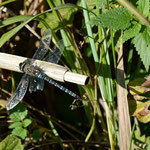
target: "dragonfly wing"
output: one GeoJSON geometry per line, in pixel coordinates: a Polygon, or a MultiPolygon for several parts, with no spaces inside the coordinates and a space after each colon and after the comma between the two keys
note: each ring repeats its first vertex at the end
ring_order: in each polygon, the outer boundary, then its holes
{"type": "MultiPolygon", "coordinates": [[[[48,51],[49,46],[51,41],[50,32],[51,34],[50,30],[46,30],[43,35],[42,40],[41,38],[40,44],[33,57],[33,59],[37,59],[39,60],[43,59],[43,58],[48,51]]],[[[37,90],[43,90],[44,86],[44,81],[40,79],[32,77],[31,76],[30,81],[29,90],[31,94],[33,90],[35,92],[37,90]]]]}
{"type": "Polygon", "coordinates": [[[50,30],[46,30],[43,34],[42,38],[40,42],[40,44],[38,48],[33,56],[33,59],[38,59],[39,60],[43,59],[43,58],[48,51],[49,46],[51,42],[50,32],[51,34],[50,30]]]}
{"type": "Polygon", "coordinates": [[[60,59],[64,49],[64,45],[63,40],[60,40],[60,43],[62,47],[61,52],[60,50],[56,45],[51,49],[54,51],[50,51],[45,59],[45,61],[57,64],[58,63],[60,59]]]}
{"type": "Polygon", "coordinates": [[[41,90],[42,91],[44,87],[44,80],[37,78],[34,77],[30,77],[30,81],[29,90],[30,93],[35,92],[37,90],[41,90]]]}
{"type": "Polygon", "coordinates": [[[29,82],[29,77],[30,79],[29,75],[25,74],[24,74],[18,86],[13,95],[9,100],[9,101],[6,107],[7,109],[8,110],[13,109],[23,98],[27,90],[29,82]]]}
{"type": "MultiPolygon", "coordinates": [[[[61,51],[57,48],[59,47],[54,46],[52,50],[54,51],[50,51],[46,58],[45,57],[45,61],[55,63],[57,64],[59,61],[61,57],[63,51],[61,51]]],[[[32,77],[31,76],[30,81],[29,90],[31,94],[33,90],[35,92],[37,90],[43,90],[44,86],[44,80],[43,80],[36,78],[32,77]]],[[[61,39],[60,43],[64,50],[64,45],[62,40],[61,39]]]]}

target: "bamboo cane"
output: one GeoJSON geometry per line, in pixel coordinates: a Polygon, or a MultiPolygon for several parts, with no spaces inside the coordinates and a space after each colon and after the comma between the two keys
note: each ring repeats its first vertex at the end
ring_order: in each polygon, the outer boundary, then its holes
{"type": "MultiPolygon", "coordinates": [[[[89,77],[84,75],[79,74],[71,72],[66,68],[57,64],[54,64],[49,62],[37,60],[35,60],[33,64],[41,68],[46,74],[48,76],[53,79],[58,81],[65,82],[65,81],[82,85],[86,85],[88,83],[89,77]]],[[[19,68],[19,64],[29,58],[14,55],[3,53],[0,52],[0,68],[9,70],[18,72],[22,72],[19,68]]]]}

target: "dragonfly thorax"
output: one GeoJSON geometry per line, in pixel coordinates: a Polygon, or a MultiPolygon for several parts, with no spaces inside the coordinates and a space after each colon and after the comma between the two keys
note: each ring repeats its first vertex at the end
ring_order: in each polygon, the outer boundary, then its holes
{"type": "Polygon", "coordinates": [[[42,69],[41,68],[37,66],[31,65],[28,63],[24,62],[19,64],[20,70],[27,74],[31,76],[34,76],[38,78],[42,78],[42,74],[44,74],[42,69]]]}

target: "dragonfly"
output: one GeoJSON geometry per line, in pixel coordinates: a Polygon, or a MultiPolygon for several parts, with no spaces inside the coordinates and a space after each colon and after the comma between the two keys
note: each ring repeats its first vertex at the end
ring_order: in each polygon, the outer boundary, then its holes
{"type": "MultiPolygon", "coordinates": [[[[32,63],[36,60],[40,60],[44,59],[44,61],[45,61],[57,64],[61,58],[62,52],[55,44],[52,50],[49,50],[50,42],[51,44],[50,30],[47,29],[44,33],[39,46],[32,58],[33,59],[28,59],[21,63],[19,65],[20,70],[24,72],[24,74],[16,89],[14,93],[10,98],[7,105],[6,104],[6,109],[9,110],[13,109],[24,97],[27,91],[29,85],[29,91],[30,93],[35,92],[38,90],[43,90],[44,86],[44,80],[58,88],[68,94],[75,98],[75,99],[71,105],[70,104],[71,109],[75,109],[81,102],[81,97],[70,90],[61,85],[53,80],[45,74],[44,70],[32,63]]],[[[61,44],[64,50],[64,46],[62,41],[60,41],[61,44]]]]}

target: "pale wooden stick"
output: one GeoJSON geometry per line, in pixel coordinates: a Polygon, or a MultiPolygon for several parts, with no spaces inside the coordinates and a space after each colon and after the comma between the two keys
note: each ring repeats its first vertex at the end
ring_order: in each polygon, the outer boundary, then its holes
{"type": "MultiPolygon", "coordinates": [[[[117,94],[118,110],[119,120],[118,118],[119,124],[119,132],[120,138],[119,136],[120,146],[120,150],[129,150],[131,134],[131,126],[129,112],[128,102],[127,95],[127,90],[125,86],[124,66],[123,53],[123,44],[120,45],[120,50],[118,52],[118,57],[117,74],[117,94]]],[[[133,146],[131,146],[131,149],[133,150],[133,146]]],[[[123,34],[124,33],[120,34],[123,35],[123,34]]]]}
{"type": "MultiPolygon", "coordinates": [[[[55,64],[48,62],[37,60],[35,60],[34,63],[34,65],[39,66],[46,74],[46,75],[55,80],[63,82],[67,81],[70,82],[82,85],[84,85],[88,83],[89,77],[84,75],[82,75],[68,71],[68,69],[64,67],[57,64],[55,64]]],[[[9,70],[19,72],[21,72],[19,68],[19,64],[26,60],[28,58],[19,56],[3,53],[0,52],[0,68],[9,70]]]]}

